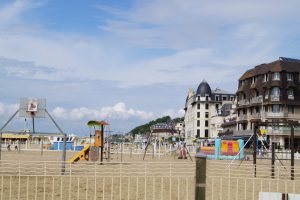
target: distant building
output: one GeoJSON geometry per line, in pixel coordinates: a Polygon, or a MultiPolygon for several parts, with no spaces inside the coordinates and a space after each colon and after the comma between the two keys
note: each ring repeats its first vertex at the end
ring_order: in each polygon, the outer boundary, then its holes
{"type": "Polygon", "coordinates": [[[187,141],[191,140],[193,138],[215,138],[221,130],[221,123],[222,125],[224,115],[228,113],[235,99],[235,94],[219,89],[212,90],[207,82],[203,80],[198,87],[195,93],[193,89],[189,89],[188,95],[186,99],[185,107],[184,126],[185,137],[187,141]]]}
{"type": "Polygon", "coordinates": [[[171,136],[173,136],[176,131],[174,130],[174,126],[172,124],[162,123],[158,123],[156,124],[151,126],[150,129],[152,133],[152,136],[158,138],[162,138],[166,139],[170,137],[171,136]]]}
{"type": "MultiPolygon", "coordinates": [[[[291,120],[300,120],[300,60],[279,57],[279,59],[273,62],[259,65],[247,71],[240,77],[237,95],[237,115],[238,113],[237,121],[238,135],[248,135],[253,133],[254,123],[257,122],[275,122],[291,120]]],[[[288,128],[280,127],[268,127],[267,132],[267,136],[271,142],[275,142],[279,145],[288,148],[289,144],[289,134],[290,130],[288,128]]],[[[300,148],[300,130],[295,128],[295,146],[300,148]]]]}

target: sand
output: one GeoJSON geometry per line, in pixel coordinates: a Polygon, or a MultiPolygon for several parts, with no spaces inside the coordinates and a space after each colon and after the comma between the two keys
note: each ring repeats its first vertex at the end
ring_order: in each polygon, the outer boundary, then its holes
{"type": "MultiPolygon", "coordinates": [[[[1,190],[1,199],[173,199],[194,199],[195,177],[195,162],[193,156],[193,163],[190,159],[182,160],[177,159],[177,154],[167,153],[164,155],[153,157],[151,150],[143,162],[143,154],[129,153],[125,154],[117,153],[117,151],[111,155],[111,161],[105,159],[103,164],[87,162],[81,162],[74,164],[65,164],[65,175],[61,175],[62,166],[61,162],[62,156],[62,151],[50,151],[44,150],[42,156],[40,150],[21,150],[20,152],[16,151],[2,151],[1,172],[0,178],[1,190]]],[[[276,162],[275,176],[272,180],[271,173],[270,160],[258,160],[257,174],[257,178],[253,178],[253,168],[250,161],[236,161],[228,168],[230,161],[217,161],[207,160],[207,180],[206,195],[207,199],[258,199],[260,191],[295,193],[300,193],[300,178],[299,169],[300,163],[298,159],[295,163],[296,167],[295,171],[296,181],[290,181],[289,161],[283,161],[284,168],[279,162],[276,162]]],[[[67,160],[71,158],[77,152],[67,151],[67,160]]]]}

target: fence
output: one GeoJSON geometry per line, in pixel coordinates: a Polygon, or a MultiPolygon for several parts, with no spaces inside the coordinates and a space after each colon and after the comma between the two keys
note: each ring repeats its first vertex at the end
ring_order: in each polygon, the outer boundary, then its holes
{"type": "Polygon", "coordinates": [[[59,199],[139,199],[194,199],[194,182],[195,166],[190,162],[164,163],[163,162],[155,163],[148,162],[144,163],[106,163],[102,164],[98,163],[79,163],[66,165],[66,171],[64,175],[60,175],[61,166],[61,162],[23,162],[1,161],[0,175],[1,195],[1,199],[59,199]]]}
{"type": "Polygon", "coordinates": [[[300,193],[300,166],[294,167],[295,173],[295,180],[291,181],[290,166],[282,166],[279,162],[274,168],[274,175],[272,172],[272,167],[266,164],[256,165],[256,177],[254,177],[255,171],[255,167],[251,164],[244,164],[220,165],[220,162],[210,161],[212,162],[208,162],[207,171],[207,176],[206,199],[209,200],[221,199],[224,200],[240,200],[244,199],[247,200],[251,199],[255,200],[259,199],[259,193],[262,192],[295,193],[300,193]]]}

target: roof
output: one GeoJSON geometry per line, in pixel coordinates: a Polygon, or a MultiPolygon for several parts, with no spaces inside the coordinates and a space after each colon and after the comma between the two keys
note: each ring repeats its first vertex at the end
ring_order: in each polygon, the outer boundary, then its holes
{"type": "Polygon", "coordinates": [[[217,88],[211,92],[214,94],[222,94],[235,95],[233,93],[219,89],[220,88],[217,88]]]}
{"type": "Polygon", "coordinates": [[[197,89],[196,95],[200,95],[201,97],[205,97],[205,95],[207,95],[211,96],[211,89],[208,83],[204,80],[200,83],[200,84],[197,89]]]}
{"type": "Polygon", "coordinates": [[[247,71],[241,76],[239,80],[244,80],[260,74],[264,74],[268,72],[279,72],[283,71],[292,72],[300,72],[300,60],[280,57],[279,59],[270,63],[265,64],[261,64],[247,71]]]}
{"type": "Polygon", "coordinates": [[[98,121],[92,120],[88,122],[87,125],[90,126],[98,126],[105,125],[103,126],[109,125],[107,122],[103,121],[98,121]]]}
{"type": "Polygon", "coordinates": [[[6,133],[2,133],[2,138],[5,139],[27,139],[32,135],[28,134],[16,134],[6,133]]]}

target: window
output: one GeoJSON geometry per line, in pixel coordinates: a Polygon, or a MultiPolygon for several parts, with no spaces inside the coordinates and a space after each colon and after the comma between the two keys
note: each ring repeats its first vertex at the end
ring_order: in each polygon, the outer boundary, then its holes
{"type": "Polygon", "coordinates": [[[197,118],[200,118],[200,112],[197,112],[197,118]]]}
{"type": "Polygon", "coordinates": [[[280,111],[280,105],[274,104],[272,108],[273,113],[279,113],[280,111]]]}
{"type": "Polygon", "coordinates": [[[205,127],[208,127],[208,120],[205,120],[205,127]]]}
{"type": "Polygon", "coordinates": [[[197,99],[198,102],[200,100],[200,96],[198,96],[197,99]]]}
{"type": "Polygon", "coordinates": [[[272,95],[275,96],[280,96],[280,88],[278,87],[273,87],[272,90],[272,95]]]}
{"type": "Polygon", "coordinates": [[[230,96],[230,100],[233,101],[234,101],[234,96],[230,96]]]}
{"type": "Polygon", "coordinates": [[[256,80],[256,77],[252,77],[251,80],[251,84],[255,84],[256,80]]]}
{"type": "Polygon", "coordinates": [[[208,136],[208,131],[209,130],[205,129],[205,135],[206,139],[208,136]]]}
{"type": "Polygon", "coordinates": [[[263,82],[267,82],[269,79],[269,74],[267,73],[265,74],[264,74],[263,78],[263,82]]]}
{"type": "Polygon", "coordinates": [[[207,112],[205,112],[205,118],[208,118],[209,117],[209,113],[207,112]]]}
{"type": "Polygon", "coordinates": [[[200,131],[201,130],[197,129],[197,138],[201,137],[200,136],[200,131]]]}
{"type": "Polygon", "coordinates": [[[205,109],[209,109],[209,104],[205,104],[205,109]]]}
{"type": "Polygon", "coordinates": [[[260,113],[260,107],[257,106],[255,107],[256,113],[260,113]]]}
{"type": "Polygon", "coordinates": [[[227,100],[227,96],[222,96],[222,100],[225,101],[227,100]]]}
{"type": "Polygon", "coordinates": [[[274,72],[273,75],[273,80],[280,80],[280,72],[274,72]]]}
{"type": "Polygon", "coordinates": [[[197,109],[200,109],[200,103],[197,104],[197,109]]]}
{"type": "Polygon", "coordinates": [[[269,90],[266,90],[265,93],[265,99],[268,99],[269,97],[269,90]]]}
{"type": "Polygon", "coordinates": [[[291,73],[287,73],[287,80],[289,81],[293,81],[293,74],[291,73]]]}
{"type": "Polygon", "coordinates": [[[207,94],[206,96],[206,101],[210,100],[209,99],[209,96],[207,94]]]}
{"type": "Polygon", "coordinates": [[[291,105],[286,106],[288,107],[288,113],[292,113],[293,115],[294,111],[294,107],[295,106],[291,105]]]}
{"type": "Polygon", "coordinates": [[[264,106],[264,111],[267,112],[268,112],[268,106],[264,106]]]}
{"type": "Polygon", "coordinates": [[[219,95],[216,95],[215,98],[216,101],[219,101],[219,95]]]}
{"type": "Polygon", "coordinates": [[[215,107],[217,111],[219,108],[219,104],[216,104],[215,107]]]}
{"type": "Polygon", "coordinates": [[[288,94],[288,99],[293,99],[294,97],[294,90],[291,88],[289,88],[287,92],[288,94]]]}
{"type": "Polygon", "coordinates": [[[197,120],[197,127],[200,127],[200,120],[197,120]]]}

